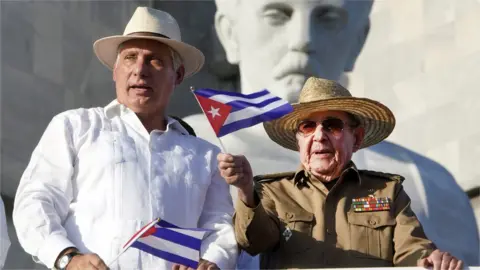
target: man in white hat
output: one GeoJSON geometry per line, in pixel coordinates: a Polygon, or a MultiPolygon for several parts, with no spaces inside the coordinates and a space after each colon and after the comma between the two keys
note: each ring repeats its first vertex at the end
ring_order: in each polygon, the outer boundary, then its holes
{"type": "MultiPolygon", "coordinates": [[[[19,240],[23,248],[48,267],[60,269],[107,269],[107,263],[121,252],[123,244],[148,222],[158,217],[183,228],[205,228],[213,231],[202,240],[199,269],[231,269],[235,265],[237,250],[232,223],[233,207],[228,187],[217,170],[216,156],[219,150],[209,143],[190,135],[182,124],[164,113],[173,90],[187,77],[199,71],[204,62],[204,56],[198,49],[181,41],[179,25],[172,16],[162,11],[139,6],[128,23],[124,34],[100,39],[94,43],[94,51],[101,62],[113,70],[117,98],[104,108],[78,109],[64,112],[54,117],[44,133],[22,177],[16,196],[13,218],[19,240]]],[[[130,248],[108,267],[127,269],[188,269],[184,266],[172,263],[136,249],[130,248]]]]}
{"type": "Polygon", "coordinates": [[[334,81],[310,77],[300,93],[299,103],[293,104],[293,112],[281,118],[264,124],[267,133],[274,142],[288,149],[300,152],[300,166],[297,171],[257,177],[253,180],[252,170],[246,158],[223,153],[218,155],[219,169],[228,184],[237,187],[238,195],[234,220],[237,241],[242,248],[252,255],[261,254],[261,269],[341,267],[430,266],[436,269],[461,269],[464,263],[447,253],[439,251],[425,235],[421,225],[410,207],[410,200],[402,186],[403,176],[357,169],[351,160],[353,153],[360,149],[374,145],[385,139],[393,131],[395,119],[391,111],[381,103],[369,99],[352,97],[349,91],[334,81]]]}

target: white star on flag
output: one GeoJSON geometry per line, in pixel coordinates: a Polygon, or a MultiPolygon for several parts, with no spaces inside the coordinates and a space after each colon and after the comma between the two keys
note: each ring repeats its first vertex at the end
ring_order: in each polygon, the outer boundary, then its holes
{"type": "Polygon", "coordinates": [[[221,116],[219,112],[218,112],[220,108],[215,108],[212,106],[211,105],[211,110],[207,112],[209,113],[213,116],[211,117],[214,118],[217,116],[221,116]]]}

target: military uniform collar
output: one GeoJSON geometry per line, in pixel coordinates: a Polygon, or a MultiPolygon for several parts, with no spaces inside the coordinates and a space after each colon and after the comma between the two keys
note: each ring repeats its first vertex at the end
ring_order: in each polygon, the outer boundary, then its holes
{"type": "MultiPolygon", "coordinates": [[[[301,166],[299,168],[294,175],[293,179],[294,181],[294,185],[299,188],[303,186],[308,187],[308,182],[312,179],[320,181],[308,171],[307,171],[303,165],[299,165],[301,166]]],[[[362,186],[362,178],[361,178],[357,168],[353,161],[350,161],[339,177],[339,179],[343,179],[348,176],[351,175],[351,180],[357,180],[360,186],[361,184],[362,186]]]]}
{"type": "MultiPolygon", "coordinates": [[[[116,99],[104,107],[104,113],[107,118],[111,119],[117,116],[121,117],[123,116],[134,120],[135,126],[139,130],[146,131],[143,125],[138,118],[134,112],[126,106],[122,104],[116,99]]],[[[183,135],[190,134],[182,125],[179,121],[171,117],[166,117],[166,122],[167,122],[165,131],[161,132],[167,132],[172,129],[179,131],[183,135]]],[[[146,136],[150,135],[147,132],[146,136]]]]}

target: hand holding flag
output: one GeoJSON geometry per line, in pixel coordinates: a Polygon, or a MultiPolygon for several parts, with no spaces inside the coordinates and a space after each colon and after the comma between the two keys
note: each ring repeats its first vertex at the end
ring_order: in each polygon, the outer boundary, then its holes
{"type": "Polygon", "coordinates": [[[109,266],[115,262],[128,248],[133,247],[168,261],[190,267],[196,269],[200,259],[200,249],[202,240],[206,233],[210,232],[210,230],[202,229],[188,229],[180,228],[159,218],[157,218],[145,226],[131,237],[123,247],[123,249],[117,257],[108,264],[109,266]]]}

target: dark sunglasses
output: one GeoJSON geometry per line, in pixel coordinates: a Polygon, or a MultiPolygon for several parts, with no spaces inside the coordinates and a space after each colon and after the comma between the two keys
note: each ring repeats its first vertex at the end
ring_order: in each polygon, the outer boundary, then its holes
{"type": "Polygon", "coordinates": [[[313,134],[319,125],[321,124],[322,128],[325,132],[329,133],[336,137],[340,136],[346,125],[344,121],[338,118],[327,118],[320,122],[309,120],[305,120],[300,122],[297,127],[297,133],[299,133],[303,135],[303,136],[307,136],[313,134]]]}

